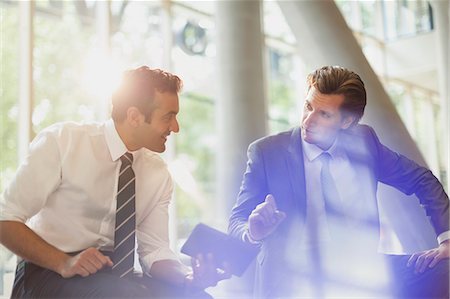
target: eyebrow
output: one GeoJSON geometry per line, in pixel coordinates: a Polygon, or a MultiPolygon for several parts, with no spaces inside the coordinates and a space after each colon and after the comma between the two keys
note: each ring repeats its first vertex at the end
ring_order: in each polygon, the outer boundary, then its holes
{"type": "Polygon", "coordinates": [[[166,116],[171,115],[175,115],[179,113],[175,111],[170,111],[165,114],[163,115],[166,116]]]}

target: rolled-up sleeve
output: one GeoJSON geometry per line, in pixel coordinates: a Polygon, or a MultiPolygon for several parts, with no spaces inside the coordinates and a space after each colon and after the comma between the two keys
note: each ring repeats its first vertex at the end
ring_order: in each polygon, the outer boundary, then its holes
{"type": "Polygon", "coordinates": [[[39,212],[46,202],[49,196],[59,185],[61,181],[61,167],[59,149],[54,137],[51,131],[44,131],[37,136],[33,141],[30,146],[29,154],[18,169],[11,183],[5,190],[0,200],[0,221],[14,221],[25,222],[34,215],[39,212]]]}

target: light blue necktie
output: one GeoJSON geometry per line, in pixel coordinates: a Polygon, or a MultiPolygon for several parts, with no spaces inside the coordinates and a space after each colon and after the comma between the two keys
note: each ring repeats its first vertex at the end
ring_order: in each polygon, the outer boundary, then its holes
{"type": "Polygon", "coordinates": [[[333,216],[339,217],[343,216],[339,195],[336,186],[335,182],[331,174],[329,163],[330,165],[331,155],[327,152],[323,152],[319,157],[322,163],[321,174],[320,172],[321,185],[324,199],[325,203],[325,207],[328,217],[333,216]]]}

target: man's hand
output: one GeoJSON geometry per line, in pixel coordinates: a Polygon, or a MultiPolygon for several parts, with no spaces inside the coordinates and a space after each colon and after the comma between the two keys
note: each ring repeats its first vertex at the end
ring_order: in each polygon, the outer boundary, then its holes
{"type": "Polygon", "coordinates": [[[286,215],[284,212],[278,210],[274,197],[270,193],[266,197],[264,202],[260,204],[254,209],[250,215],[248,220],[249,224],[249,231],[250,237],[254,240],[258,241],[263,239],[272,233],[283,220],[285,219],[286,215]]]}
{"type": "Polygon", "coordinates": [[[439,245],[439,247],[429,250],[413,254],[408,261],[407,266],[409,267],[415,264],[415,273],[423,273],[427,268],[431,268],[435,266],[440,260],[450,258],[450,240],[446,240],[439,245]]]}
{"type": "Polygon", "coordinates": [[[113,263],[109,257],[104,255],[98,250],[94,248],[89,248],[85,250],[74,256],[69,257],[63,264],[59,271],[58,271],[61,276],[65,278],[69,278],[78,275],[85,277],[95,273],[99,270],[106,266],[113,267],[113,263]]]}
{"type": "Polygon", "coordinates": [[[192,272],[186,275],[185,280],[185,284],[186,292],[194,292],[197,290],[202,290],[208,287],[212,286],[216,286],[219,281],[230,278],[231,274],[229,268],[227,264],[222,265],[222,268],[217,268],[214,258],[212,254],[208,254],[206,258],[200,254],[195,258],[191,258],[192,272]]]}

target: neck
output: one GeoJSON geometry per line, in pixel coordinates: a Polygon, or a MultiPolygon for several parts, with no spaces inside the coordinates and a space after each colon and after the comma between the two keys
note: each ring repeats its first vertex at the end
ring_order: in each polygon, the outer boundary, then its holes
{"type": "Polygon", "coordinates": [[[140,147],[133,141],[132,134],[132,130],[127,124],[125,121],[121,122],[118,122],[114,121],[115,128],[118,134],[122,141],[125,145],[129,152],[130,151],[135,151],[139,149],[140,147]]]}

